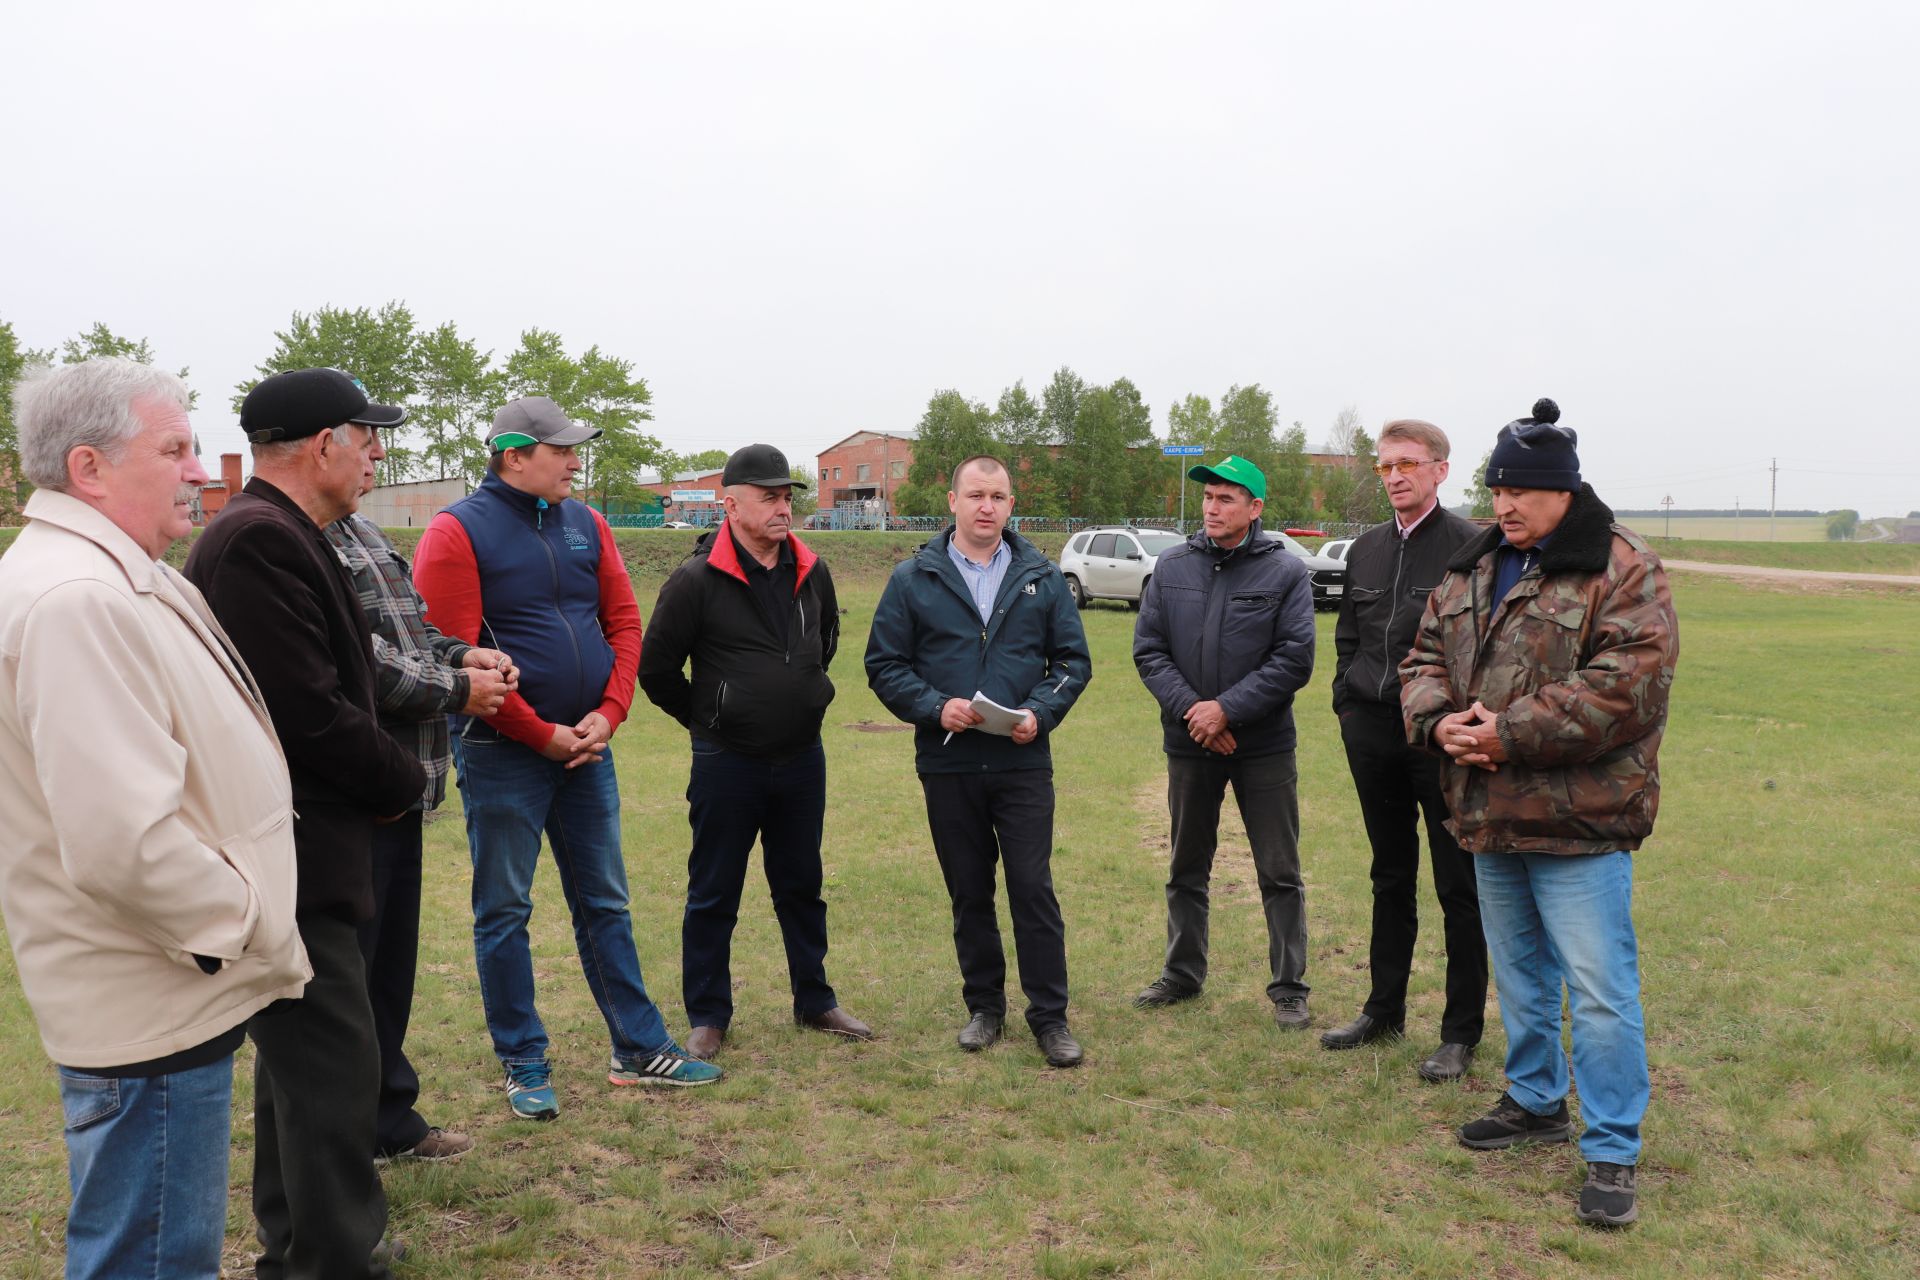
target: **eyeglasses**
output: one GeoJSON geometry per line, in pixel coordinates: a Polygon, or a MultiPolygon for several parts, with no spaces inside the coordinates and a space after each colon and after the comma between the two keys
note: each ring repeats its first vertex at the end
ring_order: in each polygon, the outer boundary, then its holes
{"type": "Polygon", "coordinates": [[[1377,464],[1372,467],[1373,472],[1383,479],[1396,471],[1403,475],[1410,475],[1419,467],[1435,460],[1429,459],[1422,460],[1402,460],[1395,463],[1387,463],[1377,464]]]}

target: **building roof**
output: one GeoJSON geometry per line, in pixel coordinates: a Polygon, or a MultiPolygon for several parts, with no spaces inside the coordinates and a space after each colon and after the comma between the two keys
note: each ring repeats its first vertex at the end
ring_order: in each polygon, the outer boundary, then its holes
{"type": "Polygon", "coordinates": [[[816,457],[861,440],[863,437],[874,439],[888,438],[911,441],[917,437],[918,429],[914,427],[882,431],[870,430],[857,431],[835,442],[816,451],[816,457]]]}

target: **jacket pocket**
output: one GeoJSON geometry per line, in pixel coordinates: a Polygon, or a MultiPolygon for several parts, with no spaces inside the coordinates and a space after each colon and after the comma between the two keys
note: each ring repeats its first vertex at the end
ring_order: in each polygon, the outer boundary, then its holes
{"type": "Polygon", "coordinates": [[[271,817],[243,835],[221,842],[219,852],[249,886],[255,918],[241,954],[260,957],[271,964],[281,963],[293,949],[297,933],[295,918],[297,876],[291,826],[293,813],[289,809],[271,817]]]}
{"type": "Polygon", "coordinates": [[[728,692],[728,682],[723,680],[716,686],[711,714],[705,720],[706,727],[710,729],[718,727],[725,710],[725,704],[728,692]]]}

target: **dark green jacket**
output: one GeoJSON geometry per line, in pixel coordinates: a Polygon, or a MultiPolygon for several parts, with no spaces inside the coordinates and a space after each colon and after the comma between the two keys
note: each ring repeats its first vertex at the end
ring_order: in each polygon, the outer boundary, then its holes
{"type": "Polygon", "coordinates": [[[921,548],[920,553],[896,567],[875,611],[865,661],[871,688],[893,715],[916,726],[916,770],[921,773],[988,772],[1051,768],[1049,738],[1091,679],[1091,659],[1077,609],[1058,568],[1028,541],[1012,533],[1002,533],[1012,557],[990,618],[984,623],[947,549],[954,533],[950,528],[921,548]],[[938,726],[943,705],[952,697],[971,698],[978,691],[1006,706],[1031,708],[1039,721],[1040,733],[1029,745],[973,729],[951,735],[938,726]]]}

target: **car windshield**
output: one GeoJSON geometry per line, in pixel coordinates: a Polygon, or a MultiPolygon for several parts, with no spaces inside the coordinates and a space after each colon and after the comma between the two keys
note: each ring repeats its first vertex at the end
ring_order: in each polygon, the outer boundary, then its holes
{"type": "Polygon", "coordinates": [[[1141,544],[1146,555],[1156,557],[1181,545],[1186,540],[1176,534],[1157,531],[1136,531],[1135,535],[1141,544]]]}

